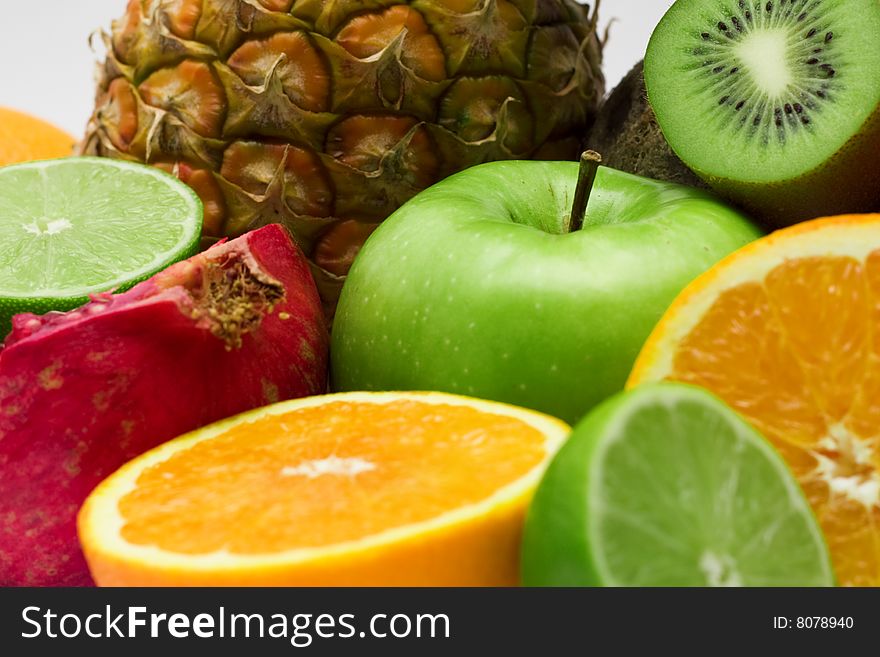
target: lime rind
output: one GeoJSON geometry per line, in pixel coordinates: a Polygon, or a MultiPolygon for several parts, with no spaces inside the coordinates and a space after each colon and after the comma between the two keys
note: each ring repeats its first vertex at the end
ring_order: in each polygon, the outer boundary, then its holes
{"type": "Polygon", "coordinates": [[[43,313],[52,310],[67,311],[86,302],[90,294],[124,290],[197,252],[202,228],[202,203],[194,191],[176,178],[154,167],[103,158],[80,157],[24,163],[0,168],[0,329],[4,334],[12,315],[23,312],[43,313]]]}
{"type": "Polygon", "coordinates": [[[784,460],[759,433],[709,392],[682,384],[650,384],[611,399],[590,414],[578,427],[552,463],[537,492],[527,520],[523,564],[523,583],[537,585],[677,586],[832,586],[835,582],[827,545],[811,508],[784,460]]]}

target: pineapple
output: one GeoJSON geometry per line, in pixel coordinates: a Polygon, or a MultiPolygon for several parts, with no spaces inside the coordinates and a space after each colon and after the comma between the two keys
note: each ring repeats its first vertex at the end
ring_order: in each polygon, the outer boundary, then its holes
{"type": "Polygon", "coordinates": [[[360,246],[385,217],[422,189],[459,170],[485,161],[516,158],[567,159],[577,157],[579,138],[591,124],[604,91],[601,61],[602,43],[596,32],[596,10],[571,0],[130,0],[125,14],[104,37],[108,55],[100,70],[96,107],[80,150],[85,154],[144,161],[173,173],[196,190],[205,203],[205,243],[276,221],[288,227],[308,257],[326,308],[331,315],[344,278],[360,246]]]}

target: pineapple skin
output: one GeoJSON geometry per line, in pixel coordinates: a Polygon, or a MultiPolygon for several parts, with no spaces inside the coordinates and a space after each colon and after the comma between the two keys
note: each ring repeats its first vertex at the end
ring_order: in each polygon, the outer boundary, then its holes
{"type": "Polygon", "coordinates": [[[331,318],[348,269],[364,241],[387,216],[421,190],[455,172],[486,161],[509,159],[574,159],[604,95],[602,41],[596,31],[597,8],[567,0],[129,0],[125,15],[102,35],[108,55],[99,69],[96,103],[80,153],[145,162],[172,172],[195,189],[205,204],[204,245],[277,221],[287,227],[307,256],[327,312],[331,318]]]}

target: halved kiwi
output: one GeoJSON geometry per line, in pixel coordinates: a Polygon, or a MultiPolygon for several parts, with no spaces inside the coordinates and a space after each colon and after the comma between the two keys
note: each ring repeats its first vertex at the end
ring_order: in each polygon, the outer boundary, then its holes
{"type": "Polygon", "coordinates": [[[651,37],[645,60],[646,89],[661,129],[674,152],[713,188],[775,224],[784,225],[817,216],[880,209],[880,2],[876,0],[678,0],[663,18],[651,37]]]}

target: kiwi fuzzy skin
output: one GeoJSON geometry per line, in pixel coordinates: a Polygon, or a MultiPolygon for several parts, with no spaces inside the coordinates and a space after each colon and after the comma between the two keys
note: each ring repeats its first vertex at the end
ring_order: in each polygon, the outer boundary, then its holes
{"type": "Polygon", "coordinates": [[[630,71],[605,100],[595,122],[583,144],[584,149],[589,149],[599,152],[607,166],[640,176],[701,188],[709,187],[689,169],[673,152],[659,128],[655,115],[648,101],[643,74],[643,62],[639,61],[630,71]]]}
{"type": "MultiPolygon", "coordinates": [[[[819,167],[799,177],[770,183],[751,183],[716,177],[694,170],[714,191],[745,209],[755,218],[770,227],[779,228],[819,217],[880,211],[880,107],[877,107],[861,128],[840,150],[819,167]]],[[[748,161],[742,164],[747,172],[748,161]]]]}

